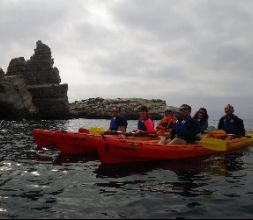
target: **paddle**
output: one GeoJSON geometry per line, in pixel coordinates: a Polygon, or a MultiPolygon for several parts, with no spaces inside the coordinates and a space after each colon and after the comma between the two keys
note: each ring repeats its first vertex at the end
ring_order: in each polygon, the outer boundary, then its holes
{"type": "Polygon", "coordinates": [[[227,150],[227,146],[224,140],[213,138],[208,137],[204,138],[200,141],[198,142],[201,146],[210,150],[217,151],[225,151],[227,150]]]}
{"type": "Polygon", "coordinates": [[[94,127],[92,128],[88,129],[90,130],[82,128],[79,129],[79,133],[88,134],[94,135],[98,135],[103,134],[106,130],[103,128],[98,127],[94,127]]]}

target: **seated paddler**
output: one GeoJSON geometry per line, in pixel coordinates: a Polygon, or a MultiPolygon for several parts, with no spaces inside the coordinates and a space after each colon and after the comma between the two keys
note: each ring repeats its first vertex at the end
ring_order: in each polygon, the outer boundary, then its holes
{"type": "Polygon", "coordinates": [[[245,136],[246,133],[243,120],[234,114],[235,111],[233,106],[229,104],[225,108],[225,115],[221,118],[219,122],[218,129],[221,129],[225,131],[227,135],[228,134],[238,136],[245,136]]]}
{"type": "Polygon", "coordinates": [[[197,120],[191,117],[191,113],[192,109],[191,106],[187,105],[188,104],[183,104],[180,108],[180,116],[177,121],[175,127],[171,133],[171,138],[169,141],[169,145],[186,144],[191,144],[199,140],[198,136],[201,130],[200,131],[200,126],[197,120]]]}
{"type": "Polygon", "coordinates": [[[119,107],[113,107],[112,112],[112,114],[113,118],[111,119],[109,131],[105,132],[105,134],[119,134],[126,133],[128,125],[128,123],[126,119],[122,116],[121,108],[119,107]]]}
{"type": "Polygon", "coordinates": [[[155,134],[154,122],[153,121],[149,115],[149,112],[147,107],[145,106],[141,106],[139,110],[139,114],[140,116],[138,122],[138,129],[137,129],[132,132],[134,135],[141,136],[145,136],[155,134]]]}

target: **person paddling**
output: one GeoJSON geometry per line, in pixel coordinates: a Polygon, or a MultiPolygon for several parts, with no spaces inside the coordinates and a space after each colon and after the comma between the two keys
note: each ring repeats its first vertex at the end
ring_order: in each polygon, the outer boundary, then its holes
{"type": "Polygon", "coordinates": [[[121,115],[121,108],[119,107],[114,107],[112,110],[112,112],[113,118],[111,119],[109,131],[105,132],[108,134],[109,133],[126,133],[127,127],[128,127],[128,123],[126,119],[121,115]]]}
{"type": "Polygon", "coordinates": [[[176,118],[175,118],[171,109],[167,109],[165,110],[165,114],[164,116],[159,123],[156,128],[156,130],[158,134],[162,134],[165,133],[165,134],[170,132],[173,127],[174,129],[174,127],[176,123],[176,118]]]}
{"type": "Polygon", "coordinates": [[[187,105],[188,104],[183,104],[180,108],[180,117],[177,121],[176,124],[176,128],[170,133],[172,133],[171,136],[172,141],[170,141],[168,145],[187,144],[193,143],[198,140],[198,135],[200,132],[200,128],[199,124],[197,120],[191,117],[191,110],[192,110],[191,106],[187,105]]]}
{"type": "Polygon", "coordinates": [[[195,115],[194,118],[195,119],[199,122],[200,127],[201,131],[201,133],[206,133],[208,128],[208,122],[209,116],[206,108],[200,108],[195,115]]]}
{"type": "Polygon", "coordinates": [[[246,133],[243,120],[234,114],[235,111],[233,106],[229,104],[225,107],[225,116],[222,117],[219,122],[218,129],[224,130],[227,134],[229,134],[239,136],[245,136],[246,133]]]}
{"type": "Polygon", "coordinates": [[[145,135],[143,136],[153,134],[155,133],[154,124],[153,120],[150,117],[148,112],[148,108],[145,106],[143,106],[139,109],[140,113],[140,117],[138,123],[138,129],[133,131],[132,133],[135,135],[145,135]]]}

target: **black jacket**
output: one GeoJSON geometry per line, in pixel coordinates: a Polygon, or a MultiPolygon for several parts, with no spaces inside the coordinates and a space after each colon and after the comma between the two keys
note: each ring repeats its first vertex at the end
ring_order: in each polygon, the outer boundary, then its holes
{"type": "Polygon", "coordinates": [[[232,134],[241,136],[245,136],[246,133],[243,120],[238,117],[234,115],[231,115],[233,116],[228,118],[227,116],[222,117],[219,122],[218,129],[222,129],[223,130],[228,134],[232,134]]]}

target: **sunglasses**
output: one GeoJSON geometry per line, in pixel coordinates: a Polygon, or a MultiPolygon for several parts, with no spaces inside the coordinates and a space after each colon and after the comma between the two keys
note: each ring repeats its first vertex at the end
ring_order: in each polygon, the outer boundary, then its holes
{"type": "Polygon", "coordinates": [[[180,108],[181,113],[183,111],[188,111],[190,109],[186,108],[180,108]]]}

